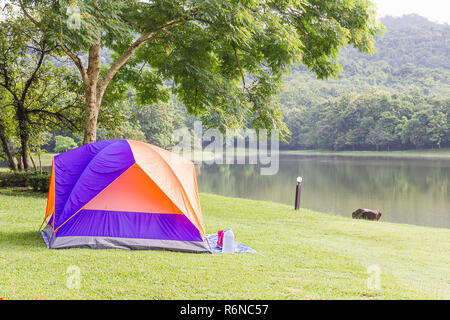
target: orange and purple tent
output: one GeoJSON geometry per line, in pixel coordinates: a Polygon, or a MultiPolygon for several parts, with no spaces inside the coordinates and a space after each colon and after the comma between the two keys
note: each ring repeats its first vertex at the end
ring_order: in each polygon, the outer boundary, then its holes
{"type": "Polygon", "coordinates": [[[210,252],[206,238],[198,193],[195,169],[193,163],[175,154],[155,146],[141,142],[128,140],[109,140],[91,143],[55,156],[53,160],[45,219],[46,225],[42,233],[48,248],[70,248],[74,247],[89,248],[156,249],[195,252],[210,252]]]}

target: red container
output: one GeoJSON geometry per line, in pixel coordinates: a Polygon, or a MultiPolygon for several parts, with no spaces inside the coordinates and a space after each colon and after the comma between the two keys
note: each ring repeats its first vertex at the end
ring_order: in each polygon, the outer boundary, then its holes
{"type": "Polygon", "coordinates": [[[222,248],[223,242],[224,231],[223,230],[219,230],[218,232],[218,236],[217,245],[218,247],[222,248]]]}

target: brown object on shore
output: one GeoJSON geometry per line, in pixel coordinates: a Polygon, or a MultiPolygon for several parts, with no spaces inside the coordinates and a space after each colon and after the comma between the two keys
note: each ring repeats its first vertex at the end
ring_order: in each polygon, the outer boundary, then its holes
{"type": "Polygon", "coordinates": [[[382,214],[380,211],[376,210],[375,210],[360,208],[352,213],[352,218],[355,219],[359,219],[374,220],[378,221],[380,218],[382,214]]]}

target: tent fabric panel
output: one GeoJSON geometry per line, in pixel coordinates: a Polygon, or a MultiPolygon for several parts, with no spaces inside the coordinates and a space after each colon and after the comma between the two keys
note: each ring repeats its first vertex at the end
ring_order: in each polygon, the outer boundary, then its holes
{"type": "Polygon", "coordinates": [[[152,146],[155,152],[161,155],[162,158],[164,158],[183,186],[189,199],[191,205],[194,210],[197,214],[197,218],[203,226],[200,202],[199,201],[198,189],[197,185],[195,168],[194,164],[190,161],[185,159],[174,153],[161,148],[156,146],[152,146]]]}
{"type": "Polygon", "coordinates": [[[99,210],[86,210],[82,209],[74,218],[70,220],[57,231],[57,237],[74,236],[116,237],[127,238],[157,239],[187,241],[202,241],[202,238],[197,228],[182,214],[169,214],[153,213],[131,212],[105,211],[99,210]]]}
{"type": "MultiPolygon", "coordinates": [[[[56,197],[64,198],[66,193],[70,194],[66,199],[65,203],[56,203],[55,228],[57,229],[68,220],[101,191],[110,184],[124,172],[135,163],[134,158],[127,140],[113,140],[113,142],[103,148],[86,164],[82,173],[78,175],[75,184],[72,178],[69,179],[71,189],[67,189],[68,185],[65,181],[65,178],[70,175],[72,164],[77,161],[71,157],[62,159],[58,157],[55,161],[56,165],[55,172],[56,173],[55,182],[56,197]]],[[[83,157],[84,153],[74,155],[75,158],[83,157]]],[[[88,153],[90,158],[92,149],[88,153]]],[[[98,144],[94,143],[88,146],[98,144]]]]}
{"type": "Polygon", "coordinates": [[[118,140],[112,140],[110,141],[102,141],[90,144],[84,145],[75,149],[67,151],[54,157],[53,161],[54,165],[55,181],[55,211],[57,215],[60,215],[68,198],[76,183],[88,164],[97,154],[99,151],[118,140]]]}
{"type": "Polygon", "coordinates": [[[55,208],[55,183],[54,164],[54,160],[52,160],[52,164],[50,180],[49,187],[47,203],[44,219],[46,219],[54,212],[55,208]]]}
{"type": "Polygon", "coordinates": [[[200,231],[201,234],[205,234],[200,207],[195,205],[197,196],[198,199],[197,186],[193,187],[195,170],[193,163],[173,153],[169,152],[166,154],[160,152],[158,147],[141,142],[129,140],[130,145],[137,163],[158,186],[200,231]],[[176,166],[178,172],[185,172],[182,176],[186,180],[181,180],[172,167],[176,166]],[[170,156],[170,165],[167,161],[170,156]],[[188,195],[186,188],[190,194],[188,195]]]}
{"type": "Polygon", "coordinates": [[[160,155],[166,162],[182,185],[189,200],[189,203],[195,215],[190,218],[195,222],[196,225],[202,226],[202,234],[206,234],[205,233],[199,197],[196,176],[195,168],[194,164],[190,161],[174,153],[153,145],[151,145],[152,149],[160,155]]]}
{"type": "Polygon", "coordinates": [[[50,248],[55,249],[83,248],[96,249],[117,249],[140,250],[161,250],[185,252],[196,253],[211,253],[207,243],[204,241],[184,241],[172,240],[150,239],[119,238],[111,237],[72,236],[71,236],[67,237],[57,237],[53,239],[50,248]]]}
{"type": "Polygon", "coordinates": [[[53,229],[48,223],[41,232],[41,234],[47,247],[47,248],[51,248],[50,242],[52,237],[53,231],[53,229]]]}
{"type": "Polygon", "coordinates": [[[168,213],[179,214],[183,214],[148,176],[140,167],[138,164],[134,164],[112,183],[102,191],[87,204],[82,209],[93,210],[119,211],[136,212],[168,213]]]}

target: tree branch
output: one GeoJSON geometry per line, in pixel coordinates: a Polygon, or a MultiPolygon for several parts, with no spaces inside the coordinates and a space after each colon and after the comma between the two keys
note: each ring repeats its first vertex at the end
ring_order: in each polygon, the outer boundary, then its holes
{"type": "MultiPolygon", "coordinates": [[[[71,58],[79,70],[84,83],[87,78],[86,75],[86,72],[83,66],[80,58],[74,53],[63,43],[62,38],[62,27],[60,33],[61,34],[60,43],[59,45],[61,48],[69,58],[71,58]]],[[[26,17],[43,32],[45,32],[45,28],[32,16],[29,13],[25,8],[23,4],[22,0],[19,0],[20,7],[26,17]]],[[[59,21],[61,25],[61,20],[59,20],[59,21]]]]}
{"type": "Polygon", "coordinates": [[[115,60],[106,73],[100,83],[98,87],[97,96],[97,103],[101,104],[100,103],[106,89],[108,85],[118,71],[143,44],[154,36],[158,31],[163,30],[169,27],[180,23],[186,21],[186,19],[178,19],[169,21],[155,30],[142,36],[135,41],[122,55],[115,60]]]}
{"type": "Polygon", "coordinates": [[[14,91],[10,86],[8,72],[6,66],[6,64],[0,64],[2,71],[1,69],[1,74],[3,74],[4,80],[4,82],[0,82],[0,86],[4,87],[13,97],[15,101],[19,101],[19,99],[15,92],[14,91]]]}
{"type": "Polygon", "coordinates": [[[41,50],[41,53],[35,68],[33,72],[30,77],[25,83],[24,89],[23,89],[21,97],[21,101],[24,102],[29,88],[33,82],[36,78],[36,76],[41,66],[44,59],[45,53],[45,44],[42,52],[41,50]]]}
{"type": "Polygon", "coordinates": [[[74,62],[76,66],[79,70],[82,78],[83,83],[86,85],[88,80],[87,74],[85,69],[83,66],[81,59],[74,53],[63,43],[62,36],[63,35],[62,28],[62,24],[61,19],[59,19],[60,29],[60,43],[59,45],[61,48],[70,59],[74,62]]]}
{"type": "MultiPolygon", "coordinates": [[[[36,114],[40,114],[41,117],[45,117],[45,115],[59,119],[60,121],[64,121],[70,125],[72,129],[77,129],[78,131],[78,127],[73,121],[62,114],[60,112],[65,109],[72,107],[73,106],[69,106],[55,112],[43,109],[36,109],[28,110],[27,113],[36,114]]],[[[62,123],[57,123],[48,119],[47,117],[47,121],[49,121],[62,127],[62,123]]]]}
{"type": "Polygon", "coordinates": [[[245,76],[242,68],[240,63],[239,56],[238,58],[236,47],[233,45],[232,45],[234,52],[235,59],[239,70],[240,70],[242,81],[243,89],[243,91],[244,93],[247,88],[246,87],[245,76]]]}
{"type": "Polygon", "coordinates": [[[23,4],[22,0],[19,0],[19,5],[25,16],[35,25],[43,32],[45,32],[45,28],[41,25],[40,24],[35,18],[31,16],[25,8],[23,4]]]}

